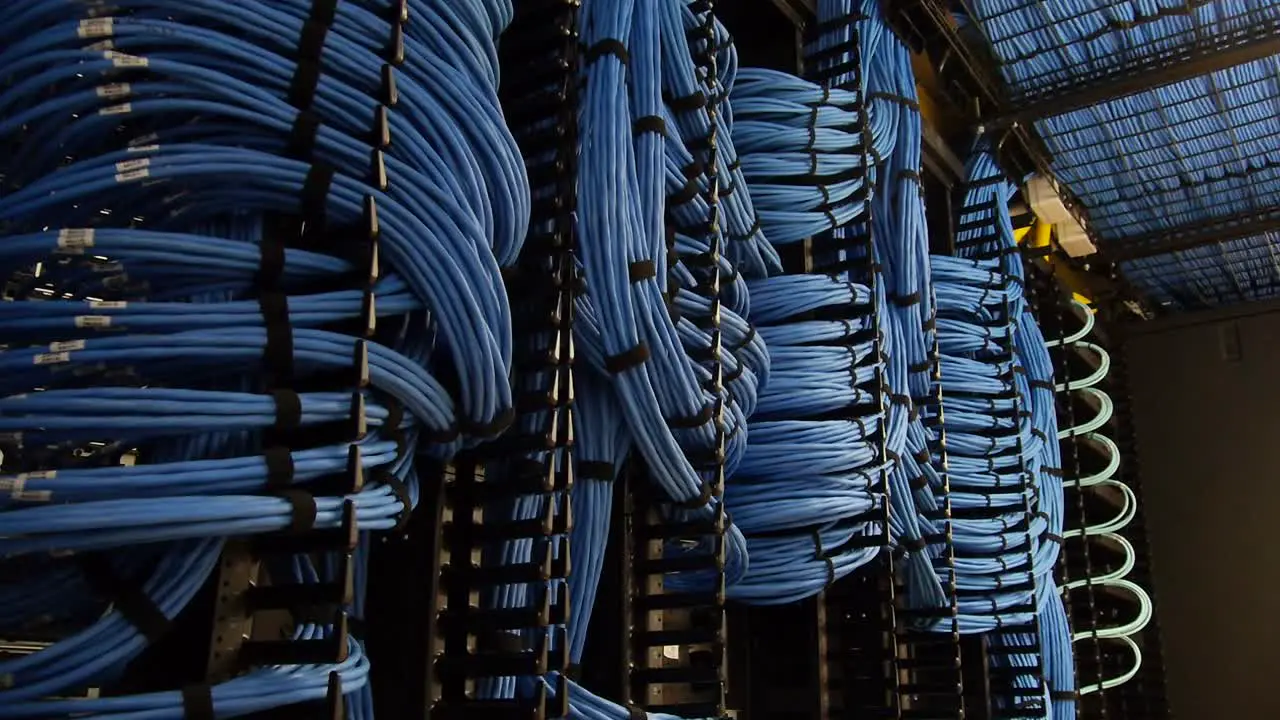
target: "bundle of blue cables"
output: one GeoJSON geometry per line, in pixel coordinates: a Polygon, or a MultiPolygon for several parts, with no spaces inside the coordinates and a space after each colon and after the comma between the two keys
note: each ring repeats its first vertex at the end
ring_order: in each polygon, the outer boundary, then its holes
{"type": "MultiPolygon", "coordinates": [[[[1251,61],[1189,79],[1151,88],[1069,112],[1049,115],[1035,124],[1054,157],[1053,172],[1086,206],[1091,227],[1105,240],[1114,241],[1238,213],[1258,212],[1274,205],[1280,195],[1280,176],[1276,169],[1273,111],[1278,95],[1274,82],[1278,60],[1274,56],[1251,61]]],[[[1189,52],[1209,38],[1234,37],[1280,21],[1280,6],[1264,0],[1221,0],[1190,4],[1172,2],[1118,3],[1101,0],[1070,0],[1037,7],[1007,0],[980,0],[972,3],[973,18],[991,42],[1006,81],[1019,93],[1048,95],[1172,55],[1189,52]]],[[[1251,274],[1241,264],[1224,257],[1245,277],[1251,274]]],[[[1151,263],[1135,261],[1135,270],[1151,263]]]]}
{"type": "MultiPolygon", "coordinates": [[[[47,700],[111,682],[150,642],[116,607],[86,591],[78,559],[99,557],[109,572],[136,585],[168,621],[180,614],[217,566],[225,538],[286,531],[299,523],[298,497],[356,461],[370,481],[346,496],[317,489],[307,528],[338,528],[352,511],[361,537],[353,556],[355,593],[347,614],[362,618],[367,557],[374,532],[395,527],[419,497],[414,459],[419,451],[441,459],[505,429],[513,415],[511,311],[499,270],[515,262],[528,230],[531,200],[525,166],[499,109],[496,40],[513,15],[506,0],[314,3],[310,0],[122,0],[105,7],[66,0],[41,0],[0,7],[0,137],[13,151],[0,159],[0,266],[8,282],[0,319],[0,421],[4,452],[0,528],[9,603],[0,619],[6,633],[58,628],[57,640],[27,655],[0,660],[0,717],[182,718],[181,692],[47,700]],[[282,325],[287,337],[287,373],[279,361],[282,325]],[[282,441],[281,427],[313,442],[282,441]]],[[[211,688],[214,714],[229,717],[325,697],[330,673],[338,672],[351,718],[372,718],[367,659],[354,636],[339,664],[259,667],[211,688]]],[[[272,581],[310,585],[340,580],[338,557],[322,553],[271,563],[272,581]]],[[[334,625],[298,622],[291,635],[301,640],[332,637],[334,625]]]]}

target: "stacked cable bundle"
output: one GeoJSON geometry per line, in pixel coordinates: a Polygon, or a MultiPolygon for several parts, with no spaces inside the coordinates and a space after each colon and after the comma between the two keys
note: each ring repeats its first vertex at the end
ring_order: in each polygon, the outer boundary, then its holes
{"type": "Polygon", "coordinates": [[[769,380],[759,397],[744,457],[731,474],[726,499],[736,524],[746,533],[751,567],[741,582],[729,587],[729,597],[751,603],[770,604],[789,602],[814,595],[875,557],[883,543],[883,479],[880,336],[874,290],[849,278],[871,270],[865,234],[852,232],[847,226],[865,217],[872,173],[867,142],[871,132],[857,79],[862,64],[845,59],[856,17],[840,17],[819,27],[819,48],[810,53],[815,62],[829,59],[828,88],[781,73],[750,68],[739,71],[732,91],[734,144],[743,153],[741,164],[764,234],[787,261],[789,274],[751,280],[748,317],[770,350],[769,380]],[[823,252],[804,256],[821,242],[823,252]],[[801,247],[799,240],[821,236],[801,247]]]}
{"type": "Polygon", "coordinates": [[[447,459],[470,437],[496,436],[512,421],[512,323],[498,268],[515,260],[526,233],[531,202],[523,163],[498,110],[495,39],[511,15],[505,3],[124,0],[105,8],[50,0],[2,9],[0,135],[16,149],[5,157],[0,213],[9,302],[3,305],[5,384],[0,413],[5,439],[1,546],[21,580],[4,587],[13,597],[57,598],[52,604],[14,603],[4,617],[6,636],[71,626],[50,646],[0,662],[0,716],[221,717],[307,701],[346,704],[354,717],[369,716],[368,664],[359,641],[347,633],[347,616],[361,617],[369,532],[397,527],[417,500],[416,452],[447,459]],[[262,564],[262,588],[247,588],[241,611],[289,607],[298,619],[285,641],[236,641],[190,690],[96,699],[39,700],[109,682],[167,628],[219,564],[227,572],[226,536],[254,536],[246,557],[262,564]]]}

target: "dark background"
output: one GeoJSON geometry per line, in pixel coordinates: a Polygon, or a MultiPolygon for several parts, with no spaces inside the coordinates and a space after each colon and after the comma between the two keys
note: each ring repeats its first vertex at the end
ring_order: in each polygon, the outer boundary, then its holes
{"type": "Polygon", "coordinates": [[[1276,650],[1280,643],[1280,541],[1276,510],[1280,505],[1280,473],[1276,461],[1280,430],[1280,303],[1273,302],[1131,326],[1127,346],[1143,493],[1151,549],[1158,619],[1163,637],[1169,699],[1174,717],[1184,720],[1223,718],[1242,720],[1280,718],[1276,650]]]}

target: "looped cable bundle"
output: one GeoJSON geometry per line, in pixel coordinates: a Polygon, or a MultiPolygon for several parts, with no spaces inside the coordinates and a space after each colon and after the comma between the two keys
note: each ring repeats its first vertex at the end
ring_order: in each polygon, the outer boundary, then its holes
{"type": "Polygon", "coordinates": [[[4,451],[0,528],[4,555],[28,571],[4,592],[45,598],[89,585],[99,602],[77,597],[58,608],[16,603],[0,621],[27,633],[61,619],[78,629],[44,649],[0,662],[0,717],[223,717],[327,698],[337,686],[355,718],[371,717],[367,658],[345,621],[298,619],[288,642],[329,644],[336,663],[278,665],[268,660],[223,683],[188,691],[45,701],[110,679],[161,635],[217,566],[225,536],[256,536],[289,548],[329,533],[361,539],[358,547],[279,556],[263,565],[273,584],[313,586],[353,583],[342,612],[361,619],[370,531],[400,527],[418,496],[415,456],[419,448],[444,460],[468,443],[503,432],[513,416],[511,313],[499,270],[517,257],[528,229],[531,200],[524,165],[497,104],[496,38],[511,17],[510,2],[127,0],[100,5],[42,0],[0,9],[0,75],[10,79],[0,96],[0,137],[14,150],[0,163],[0,264],[8,280],[1,322],[0,424],[4,451]]]}

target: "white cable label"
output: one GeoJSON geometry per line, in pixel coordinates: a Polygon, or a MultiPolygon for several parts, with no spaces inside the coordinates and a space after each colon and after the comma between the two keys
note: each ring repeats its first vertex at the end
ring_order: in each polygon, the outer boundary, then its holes
{"type": "Polygon", "coordinates": [[[0,476],[0,491],[19,493],[25,491],[27,480],[42,480],[55,479],[57,472],[56,470],[49,470],[24,473],[10,476],[0,476]]]}
{"type": "Polygon", "coordinates": [[[96,87],[96,94],[100,97],[113,100],[129,96],[131,93],[131,85],[128,83],[114,83],[96,87]]]}
{"type": "Polygon", "coordinates": [[[88,52],[100,52],[114,49],[115,46],[113,40],[109,39],[104,39],[86,46],[82,49],[88,52]]]}
{"type": "Polygon", "coordinates": [[[132,104],[127,102],[121,104],[104,107],[98,110],[98,114],[104,116],[109,116],[127,114],[132,112],[132,104]]]}
{"type": "Polygon", "coordinates": [[[76,340],[56,342],[49,344],[49,351],[53,353],[83,350],[86,346],[86,341],[82,339],[76,340]]]}
{"type": "Polygon", "coordinates": [[[111,310],[124,309],[128,306],[128,301],[100,301],[90,301],[89,304],[90,308],[95,309],[107,309],[111,310]]]}
{"type": "Polygon", "coordinates": [[[42,491],[31,491],[15,492],[11,493],[11,499],[18,502],[49,502],[52,497],[52,492],[47,489],[42,491]]]}
{"type": "Polygon", "coordinates": [[[139,159],[123,161],[116,163],[115,167],[117,172],[122,174],[131,172],[140,169],[149,167],[151,161],[150,158],[141,158],[139,159]]]}
{"type": "Polygon", "coordinates": [[[38,366],[45,365],[60,364],[69,362],[70,358],[70,352],[62,351],[64,352],[54,352],[39,354],[33,357],[33,364],[38,366]]]}
{"type": "Polygon", "coordinates": [[[92,273],[102,274],[119,272],[123,270],[123,266],[120,262],[112,261],[114,262],[98,263],[94,263],[89,266],[92,273]]]}
{"type": "Polygon", "coordinates": [[[110,17],[101,17],[93,19],[81,20],[78,26],[77,33],[78,37],[85,39],[112,36],[114,31],[114,18],[110,17]]]}
{"type": "Polygon", "coordinates": [[[145,168],[135,170],[116,174],[115,179],[117,183],[124,183],[142,179],[149,177],[149,169],[145,168]]]}
{"type": "Polygon", "coordinates": [[[94,246],[95,229],[63,229],[59,231],[57,242],[57,246],[59,250],[81,250],[94,246]]]}
{"type": "Polygon", "coordinates": [[[154,133],[148,133],[131,140],[128,144],[129,147],[133,147],[145,145],[149,145],[156,142],[159,138],[158,134],[154,133]]]}
{"type": "Polygon", "coordinates": [[[148,58],[131,55],[112,50],[108,50],[103,52],[103,57],[112,61],[114,67],[121,68],[140,68],[147,67],[149,63],[148,58]]]}
{"type": "Polygon", "coordinates": [[[146,153],[157,152],[161,147],[157,144],[151,144],[153,145],[131,146],[127,147],[125,151],[132,153],[146,153]]]}
{"type": "Polygon", "coordinates": [[[75,316],[74,321],[75,327],[80,328],[85,328],[98,329],[111,327],[112,319],[110,316],[75,316]]]}

